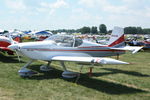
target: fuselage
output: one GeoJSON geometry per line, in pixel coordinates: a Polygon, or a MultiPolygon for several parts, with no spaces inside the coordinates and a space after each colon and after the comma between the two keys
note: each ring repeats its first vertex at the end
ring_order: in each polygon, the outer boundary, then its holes
{"type": "Polygon", "coordinates": [[[59,56],[64,56],[87,57],[102,57],[113,56],[123,54],[125,53],[125,51],[119,50],[111,50],[110,47],[109,47],[95,43],[84,41],[83,41],[82,45],[75,47],[62,46],[57,43],[53,42],[55,41],[47,40],[49,41],[45,41],[31,42],[23,43],[13,44],[17,46],[15,47],[17,50],[18,51],[24,55],[32,59],[44,60],[48,61],[51,60],[52,57],[59,56]]]}

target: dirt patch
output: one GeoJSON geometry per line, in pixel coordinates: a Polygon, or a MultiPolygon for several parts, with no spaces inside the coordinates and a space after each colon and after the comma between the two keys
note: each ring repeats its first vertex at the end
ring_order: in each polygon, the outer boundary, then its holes
{"type": "Polygon", "coordinates": [[[13,92],[9,90],[5,90],[1,88],[0,89],[0,100],[16,100],[13,98],[14,94],[13,92]]]}

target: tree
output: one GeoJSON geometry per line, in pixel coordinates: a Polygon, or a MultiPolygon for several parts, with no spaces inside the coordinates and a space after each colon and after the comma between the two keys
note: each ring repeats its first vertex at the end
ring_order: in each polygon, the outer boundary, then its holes
{"type": "Polygon", "coordinates": [[[143,33],[146,34],[150,34],[150,28],[145,28],[144,30],[143,28],[143,33]]]}
{"type": "Polygon", "coordinates": [[[80,29],[80,31],[83,35],[84,34],[90,33],[90,27],[84,27],[80,29]]]}
{"type": "Polygon", "coordinates": [[[124,33],[127,34],[132,34],[132,30],[131,32],[132,28],[133,27],[125,27],[124,29],[124,33]]]}
{"type": "Polygon", "coordinates": [[[97,28],[96,26],[92,26],[91,31],[92,34],[97,34],[98,33],[97,28]]]}
{"type": "Polygon", "coordinates": [[[125,27],[124,29],[124,33],[127,34],[137,34],[137,28],[135,27],[125,27]]]}
{"type": "Polygon", "coordinates": [[[137,27],[137,34],[143,34],[143,31],[141,27],[137,27]]]}
{"type": "Polygon", "coordinates": [[[107,28],[105,24],[101,24],[99,27],[100,34],[101,33],[107,33],[107,28]]]}
{"type": "Polygon", "coordinates": [[[110,30],[106,33],[112,33],[112,30],[110,30]]]}
{"type": "Polygon", "coordinates": [[[8,33],[10,31],[4,30],[3,34],[8,33]]]}

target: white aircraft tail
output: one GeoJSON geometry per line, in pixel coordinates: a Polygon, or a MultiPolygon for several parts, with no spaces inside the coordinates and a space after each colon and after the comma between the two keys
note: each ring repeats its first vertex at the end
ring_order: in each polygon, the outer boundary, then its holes
{"type": "Polygon", "coordinates": [[[142,47],[134,46],[126,46],[125,43],[124,33],[124,29],[119,27],[114,27],[114,30],[113,30],[110,38],[107,45],[109,45],[107,46],[112,48],[110,49],[117,50],[128,50],[133,52],[131,53],[135,53],[139,51],[142,47]]]}
{"type": "Polygon", "coordinates": [[[124,32],[124,29],[119,27],[114,27],[114,29],[113,30],[110,38],[107,45],[110,47],[116,47],[125,46],[124,32]]]}

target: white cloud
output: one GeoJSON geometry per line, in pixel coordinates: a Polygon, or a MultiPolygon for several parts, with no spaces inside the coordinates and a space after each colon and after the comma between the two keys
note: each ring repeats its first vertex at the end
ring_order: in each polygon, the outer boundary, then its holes
{"type": "MultiPolygon", "coordinates": [[[[114,5],[111,1],[110,3],[110,0],[79,0],[78,4],[79,4],[85,7],[90,7],[92,9],[100,9],[98,10],[105,12],[103,13],[108,13],[112,14],[110,13],[117,14],[134,14],[140,11],[141,12],[143,12],[145,10],[144,7],[146,3],[147,3],[147,0],[124,0],[114,1],[116,2],[120,2],[122,3],[118,5],[117,6],[115,2],[114,5]]],[[[149,5],[146,5],[147,6],[149,7],[149,5]]]]}
{"type": "MultiPolygon", "coordinates": [[[[100,12],[98,16],[102,19],[98,22],[101,23],[106,23],[109,27],[116,26],[131,26],[129,25],[138,26],[148,26],[147,21],[148,23],[147,19],[148,21],[150,17],[150,10],[149,3],[150,1],[146,0],[115,0],[117,1],[109,0],[79,0],[78,4],[86,9],[89,9],[95,11],[95,10],[100,12]],[[115,3],[115,2],[119,2],[120,3],[115,3]]],[[[91,15],[89,16],[92,16],[92,12],[91,15]]]]}
{"type": "Polygon", "coordinates": [[[90,7],[92,10],[93,8],[98,9],[106,12],[115,13],[119,13],[127,9],[123,6],[117,6],[113,5],[107,0],[79,0],[79,4],[83,6],[90,7]]]}
{"type": "Polygon", "coordinates": [[[36,9],[40,12],[50,12],[48,13],[53,14],[56,10],[56,9],[68,7],[69,6],[68,3],[63,0],[57,0],[57,1],[53,3],[41,2],[40,5],[41,7],[36,9]]]}
{"type": "Polygon", "coordinates": [[[78,18],[85,20],[89,20],[91,15],[83,9],[81,8],[76,8],[78,9],[73,9],[72,12],[72,16],[71,17],[75,19],[78,18]]]}
{"type": "Polygon", "coordinates": [[[82,8],[75,8],[77,9],[73,9],[71,15],[67,20],[72,23],[71,25],[77,26],[79,29],[79,27],[88,26],[99,25],[103,18],[100,16],[96,14],[92,14],[84,9],[82,8]]]}
{"type": "Polygon", "coordinates": [[[6,6],[12,10],[25,10],[27,8],[23,0],[5,0],[6,6]]]}
{"type": "Polygon", "coordinates": [[[64,27],[68,28],[70,27],[79,28],[85,26],[90,26],[95,25],[97,26],[102,23],[107,24],[108,28],[112,28],[114,26],[123,26],[121,27],[133,25],[138,26],[147,27],[149,27],[149,23],[148,21],[150,18],[150,10],[149,3],[150,5],[150,0],[2,0],[5,2],[5,6],[1,9],[1,20],[5,19],[4,25],[6,21],[7,23],[5,26],[10,25],[8,23],[12,23],[19,27],[24,25],[26,27],[30,26],[29,29],[32,25],[33,28],[47,27],[51,27],[55,28],[64,27]],[[9,13],[7,12],[12,12],[16,14],[9,13]],[[13,15],[15,17],[10,17],[13,15]],[[9,19],[8,21],[6,20],[9,19]]]}
{"type": "Polygon", "coordinates": [[[79,0],[78,4],[83,5],[81,6],[93,7],[97,7],[99,4],[100,8],[102,6],[104,6],[108,4],[107,0],[79,0]]]}
{"type": "Polygon", "coordinates": [[[79,0],[78,4],[85,5],[89,7],[94,7],[95,1],[96,0],[79,0]]]}
{"type": "MultiPolygon", "coordinates": [[[[115,5],[113,4],[108,0],[79,0],[79,4],[86,7],[92,7],[89,9],[100,9],[98,10],[103,12],[103,13],[111,15],[114,14],[117,16],[117,14],[120,15],[120,14],[127,15],[139,16],[143,16],[143,13],[146,13],[147,16],[149,16],[149,12],[150,10],[148,9],[149,7],[150,6],[145,4],[147,4],[147,0],[121,0],[119,1],[123,3],[119,5],[115,5]],[[95,6],[92,6],[93,5],[95,6]]],[[[115,2],[117,2],[116,0],[115,2]]]]}
{"type": "Polygon", "coordinates": [[[146,11],[145,14],[147,17],[150,17],[150,7],[146,7],[145,10],[146,11]]]}
{"type": "Polygon", "coordinates": [[[54,9],[67,6],[69,5],[63,0],[58,0],[54,3],[49,5],[51,6],[50,7],[54,8],[54,9]]]}

